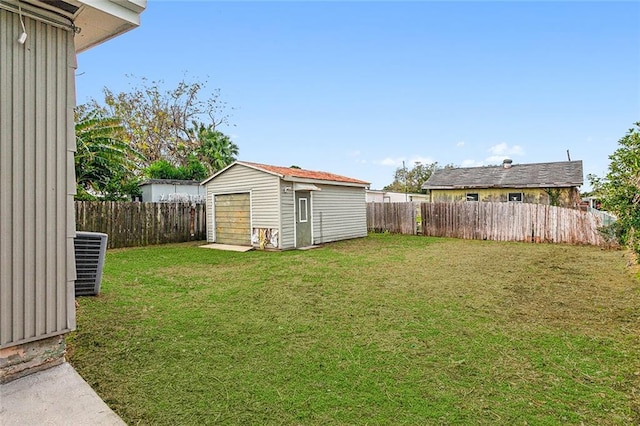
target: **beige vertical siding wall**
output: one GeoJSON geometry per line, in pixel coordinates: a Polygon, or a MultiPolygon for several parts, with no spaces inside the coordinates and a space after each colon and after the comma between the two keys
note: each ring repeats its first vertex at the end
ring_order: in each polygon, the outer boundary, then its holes
{"type": "Polygon", "coordinates": [[[74,294],[75,264],[73,252],[73,239],[75,231],[73,197],[75,190],[73,160],[75,145],[73,124],[75,55],[72,32],[24,17],[28,38],[23,46],[16,41],[22,31],[18,15],[0,7],[0,325],[0,347],[6,347],[64,333],[75,328],[74,294]]]}
{"type": "Polygon", "coordinates": [[[215,242],[214,206],[213,202],[215,194],[223,194],[251,192],[251,225],[255,228],[280,229],[279,214],[279,177],[238,164],[236,164],[217,176],[206,184],[207,204],[207,241],[215,242]]]}
{"type": "Polygon", "coordinates": [[[323,243],[345,239],[363,237],[367,236],[367,220],[365,188],[327,185],[317,185],[322,189],[318,191],[313,191],[312,198],[313,230],[313,244],[323,243]]]}

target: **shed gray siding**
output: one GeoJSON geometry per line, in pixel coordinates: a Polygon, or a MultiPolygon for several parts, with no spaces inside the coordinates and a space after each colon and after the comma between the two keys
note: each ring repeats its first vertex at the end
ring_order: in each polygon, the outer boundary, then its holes
{"type": "Polygon", "coordinates": [[[253,228],[261,228],[280,229],[279,210],[280,197],[279,182],[279,177],[240,164],[236,164],[220,174],[206,184],[207,204],[207,241],[215,242],[214,206],[213,201],[215,194],[225,194],[251,192],[251,223],[253,228]]]}
{"type": "Polygon", "coordinates": [[[340,240],[367,236],[366,205],[366,197],[365,188],[361,187],[336,186],[331,185],[318,185],[321,191],[312,191],[313,243],[317,244],[340,240]]]}
{"type": "Polygon", "coordinates": [[[293,190],[288,190],[285,194],[284,189],[293,187],[292,182],[288,182],[281,180],[280,183],[281,191],[280,189],[281,197],[281,219],[280,248],[285,249],[291,249],[295,248],[295,218],[294,213],[295,207],[294,194],[293,190]]]}
{"type": "Polygon", "coordinates": [[[73,196],[75,192],[73,153],[75,146],[73,118],[75,55],[72,32],[24,16],[28,38],[24,46],[15,41],[22,31],[18,14],[0,8],[0,129],[0,264],[0,347],[7,347],[65,333],[75,328],[74,288],[75,270],[73,239],[75,232],[73,196]]]}

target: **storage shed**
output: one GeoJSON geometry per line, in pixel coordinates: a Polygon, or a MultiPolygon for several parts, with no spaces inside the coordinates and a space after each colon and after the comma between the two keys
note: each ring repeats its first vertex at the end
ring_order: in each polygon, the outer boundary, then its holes
{"type": "Polygon", "coordinates": [[[237,161],[202,182],[206,186],[207,220],[207,241],[214,243],[253,246],[259,248],[289,249],[300,248],[340,240],[367,236],[366,209],[366,192],[369,182],[334,174],[289,167],[282,167],[241,161],[237,161]]]}

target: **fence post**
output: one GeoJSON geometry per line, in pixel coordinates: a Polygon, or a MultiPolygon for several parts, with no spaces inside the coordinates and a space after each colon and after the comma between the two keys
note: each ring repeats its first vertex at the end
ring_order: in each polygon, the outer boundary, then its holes
{"type": "Polygon", "coordinates": [[[129,202],[85,201],[74,202],[76,214],[76,230],[81,231],[108,233],[108,248],[141,246],[164,243],[183,242],[203,238],[206,234],[206,204],[129,202]]]}
{"type": "MultiPolygon", "coordinates": [[[[548,205],[495,202],[459,202],[457,203],[421,203],[419,207],[422,223],[421,235],[428,236],[494,240],[499,241],[546,242],[577,244],[607,245],[598,229],[601,222],[600,218],[591,213],[548,205]]],[[[417,234],[416,207],[411,201],[407,203],[367,203],[367,226],[369,231],[376,232],[388,231],[394,233],[417,234]]]]}

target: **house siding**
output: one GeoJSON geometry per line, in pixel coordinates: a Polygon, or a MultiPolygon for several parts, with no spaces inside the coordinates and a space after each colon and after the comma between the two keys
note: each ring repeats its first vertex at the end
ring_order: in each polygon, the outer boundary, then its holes
{"type": "Polygon", "coordinates": [[[280,225],[279,182],[279,177],[268,173],[256,170],[240,164],[236,164],[220,174],[206,184],[207,204],[207,238],[209,242],[215,242],[215,230],[213,202],[215,194],[251,193],[251,222],[252,228],[262,228],[279,230],[280,225]]]}
{"type": "Polygon", "coordinates": [[[322,185],[317,185],[321,191],[312,191],[313,239],[313,244],[320,244],[345,239],[363,237],[367,236],[366,213],[366,199],[365,188],[357,187],[322,185]]]}
{"type": "Polygon", "coordinates": [[[290,189],[286,193],[284,188],[292,188],[294,184],[284,181],[280,180],[281,226],[281,238],[280,247],[283,249],[291,249],[295,248],[295,223],[294,210],[295,208],[294,193],[292,189],[290,189]]]}
{"type": "MultiPolygon", "coordinates": [[[[490,202],[507,202],[508,193],[523,193],[523,202],[527,203],[544,204],[550,204],[550,198],[544,188],[471,188],[469,189],[451,189],[443,190],[431,189],[430,195],[431,202],[457,202],[466,200],[466,195],[470,193],[477,193],[479,197],[479,201],[490,202]]],[[[575,202],[576,188],[553,188],[559,190],[559,205],[565,207],[572,207],[575,202]]]]}
{"type": "Polygon", "coordinates": [[[5,348],[65,333],[75,328],[74,288],[75,270],[73,243],[75,232],[73,196],[75,192],[73,153],[75,149],[73,110],[75,103],[74,77],[75,57],[73,34],[69,31],[24,16],[24,22],[29,36],[24,46],[16,42],[16,38],[22,31],[18,13],[0,9],[0,110],[0,180],[5,183],[0,186],[0,334],[0,348],[5,348]]]}

